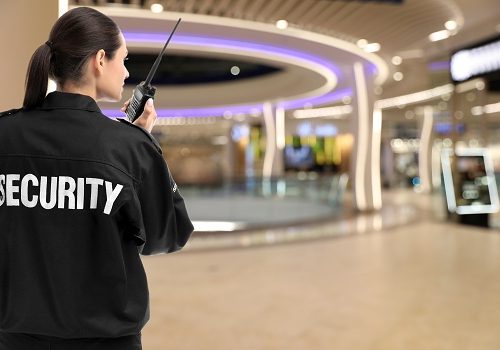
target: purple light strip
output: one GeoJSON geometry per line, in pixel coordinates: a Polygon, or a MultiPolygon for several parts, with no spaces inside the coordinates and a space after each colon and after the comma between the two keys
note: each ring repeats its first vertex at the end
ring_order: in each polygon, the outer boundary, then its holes
{"type": "MultiPolygon", "coordinates": [[[[200,46],[239,50],[252,51],[267,54],[271,53],[287,57],[303,59],[303,60],[310,61],[323,66],[334,73],[340,81],[342,74],[340,69],[330,61],[318,56],[313,55],[300,51],[278,46],[255,42],[234,40],[204,36],[199,36],[183,35],[179,34],[174,36],[171,41],[173,43],[191,46],[200,46]]],[[[164,43],[168,36],[164,33],[152,33],[130,32],[124,32],[125,39],[128,41],[137,42],[164,43]]]]}
{"type": "MultiPolygon", "coordinates": [[[[156,109],[158,117],[202,117],[223,116],[225,112],[229,112],[234,115],[243,113],[244,114],[249,114],[255,112],[255,111],[262,112],[262,105],[258,104],[256,105],[232,105],[216,107],[191,108],[189,109],[156,109]]],[[[124,113],[117,109],[105,109],[107,110],[102,110],[103,114],[112,117],[123,117],[124,113]]]]}
{"type": "Polygon", "coordinates": [[[432,62],[427,65],[428,69],[432,71],[440,71],[449,70],[450,68],[450,62],[448,61],[434,61],[436,62],[432,62]]]}
{"type": "MultiPolygon", "coordinates": [[[[231,105],[215,107],[210,107],[183,109],[158,109],[156,110],[158,117],[202,117],[223,116],[225,112],[229,112],[233,115],[242,114],[251,114],[257,111],[262,113],[263,105],[261,104],[254,104],[252,105],[231,105]]],[[[307,98],[279,103],[279,105],[286,109],[303,108],[306,103],[311,103],[314,105],[318,105],[340,101],[343,97],[352,95],[352,90],[349,88],[345,88],[313,99],[307,98]]],[[[106,109],[101,111],[106,115],[112,117],[123,117],[125,114],[118,109],[106,109]]]]}
{"type": "MultiPolygon", "coordinates": [[[[341,75],[341,71],[337,66],[328,61],[323,58],[300,51],[294,50],[287,48],[246,41],[241,41],[210,37],[200,36],[177,35],[172,38],[172,42],[183,45],[196,46],[205,46],[237,50],[245,50],[268,54],[272,53],[278,56],[282,56],[302,59],[308,61],[321,65],[335,74],[340,81],[341,75]]],[[[228,112],[234,115],[239,114],[250,114],[257,111],[261,113],[263,108],[261,104],[255,104],[251,105],[232,105],[213,107],[194,108],[184,109],[157,109],[157,113],[159,117],[198,117],[221,116],[228,112]]],[[[343,97],[352,95],[352,89],[348,88],[335,91],[319,96],[282,102],[278,104],[286,109],[304,108],[304,104],[321,105],[338,101],[343,97]]],[[[142,42],[163,43],[166,39],[167,35],[163,33],[153,33],[123,32],[127,41],[142,42]]],[[[111,117],[121,117],[125,114],[117,109],[107,109],[102,112],[111,117]]]]}
{"type": "Polygon", "coordinates": [[[352,97],[352,88],[343,88],[345,89],[337,90],[332,92],[318,97],[312,98],[306,98],[288,101],[285,101],[279,104],[281,106],[286,110],[291,109],[303,108],[306,103],[310,103],[317,106],[335,102],[340,101],[343,97],[347,96],[352,97]]]}

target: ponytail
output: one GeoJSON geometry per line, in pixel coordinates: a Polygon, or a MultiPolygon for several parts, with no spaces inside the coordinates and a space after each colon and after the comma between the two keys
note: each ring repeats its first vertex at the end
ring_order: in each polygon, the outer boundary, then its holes
{"type": "Polygon", "coordinates": [[[50,67],[51,55],[52,57],[51,49],[48,44],[44,43],[34,53],[31,58],[28,68],[25,85],[25,94],[23,104],[23,109],[32,109],[41,106],[47,93],[47,89],[50,67]]]}
{"type": "Polygon", "coordinates": [[[26,80],[25,95],[23,105],[24,109],[33,109],[42,105],[47,93],[48,77],[54,79],[59,86],[63,86],[69,80],[77,83],[81,80],[84,73],[83,69],[89,58],[101,49],[105,50],[107,59],[113,59],[117,49],[121,46],[120,30],[113,20],[94,9],[86,7],[78,7],[68,11],[56,21],[49,35],[49,40],[38,48],[34,53],[29,64],[26,80]]]}

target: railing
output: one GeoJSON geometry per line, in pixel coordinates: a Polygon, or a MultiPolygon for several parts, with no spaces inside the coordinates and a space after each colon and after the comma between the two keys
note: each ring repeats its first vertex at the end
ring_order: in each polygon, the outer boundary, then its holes
{"type": "Polygon", "coordinates": [[[314,173],[291,176],[291,175],[280,178],[267,179],[265,178],[257,178],[235,179],[224,182],[217,186],[181,186],[183,194],[188,196],[205,197],[210,197],[214,196],[223,197],[227,197],[241,195],[252,197],[277,198],[293,198],[304,199],[329,205],[333,207],[337,207],[341,205],[344,197],[348,182],[348,176],[346,173],[325,176],[314,173]]]}

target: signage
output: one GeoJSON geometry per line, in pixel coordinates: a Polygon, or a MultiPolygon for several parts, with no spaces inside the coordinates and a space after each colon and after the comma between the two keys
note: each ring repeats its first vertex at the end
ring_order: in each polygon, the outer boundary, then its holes
{"type": "Polygon", "coordinates": [[[455,212],[460,215],[467,214],[493,213],[498,211],[499,207],[499,201],[496,183],[493,168],[492,161],[486,149],[463,149],[457,150],[454,158],[451,149],[443,149],[441,159],[445,190],[448,209],[451,212],[455,212]],[[455,171],[451,171],[454,164],[455,171]]]}
{"type": "Polygon", "coordinates": [[[492,73],[498,73],[500,70],[500,38],[496,37],[495,39],[491,39],[475,46],[458,50],[451,56],[450,63],[450,71],[452,79],[454,83],[460,83],[477,77],[486,76],[492,73]]]}

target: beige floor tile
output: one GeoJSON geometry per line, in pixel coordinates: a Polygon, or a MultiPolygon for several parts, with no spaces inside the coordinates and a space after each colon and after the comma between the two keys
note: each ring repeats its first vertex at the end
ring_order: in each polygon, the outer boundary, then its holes
{"type": "Polygon", "coordinates": [[[498,232],[422,219],[416,223],[383,231],[330,239],[254,248],[212,251],[189,251],[143,259],[149,278],[151,297],[151,319],[143,332],[144,350],[175,350],[314,349],[384,350],[403,349],[475,350],[500,349],[500,236],[498,232]]]}

